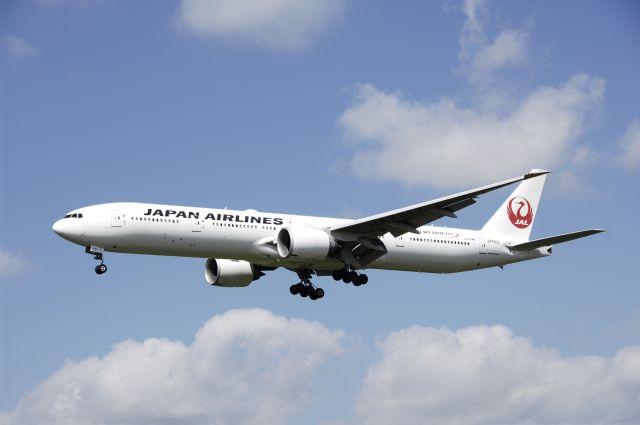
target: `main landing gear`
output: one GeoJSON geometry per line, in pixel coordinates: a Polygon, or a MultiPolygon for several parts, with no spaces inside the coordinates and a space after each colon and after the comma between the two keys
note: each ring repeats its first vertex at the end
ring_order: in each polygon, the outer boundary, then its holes
{"type": "Polygon", "coordinates": [[[315,287],[311,281],[311,273],[306,271],[298,272],[298,276],[300,277],[300,282],[290,286],[290,293],[293,295],[299,295],[303,297],[308,297],[312,300],[320,299],[324,297],[324,289],[317,287],[315,287]]]}
{"type": "Polygon", "coordinates": [[[333,279],[336,281],[342,280],[346,284],[353,283],[354,286],[358,286],[365,285],[368,281],[368,276],[365,274],[359,274],[357,271],[344,268],[339,270],[335,270],[332,274],[333,279]]]}
{"type": "Polygon", "coordinates": [[[97,265],[94,270],[95,270],[96,274],[100,275],[106,273],[108,269],[106,264],[104,264],[103,253],[102,248],[92,246],[90,247],[86,247],[85,252],[89,254],[94,255],[93,259],[100,261],[100,264],[97,265]]]}
{"type": "MultiPolygon", "coordinates": [[[[315,287],[311,281],[312,271],[306,270],[298,270],[297,273],[300,279],[300,282],[290,286],[290,293],[293,295],[299,295],[303,297],[307,297],[313,300],[316,300],[324,297],[324,289],[317,287],[315,287]]],[[[365,284],[369,281],[367,275],[359,273],[349,267],[342,268],[344,269],[335,270],[332,274],[333,279],[337,281],[341,280],[346,283],[353,283],[354,286],[360,286],[365,284]]]]}

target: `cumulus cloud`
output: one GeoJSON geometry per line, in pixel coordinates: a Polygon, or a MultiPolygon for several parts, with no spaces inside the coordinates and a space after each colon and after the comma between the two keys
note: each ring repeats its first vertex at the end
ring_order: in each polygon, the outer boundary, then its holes
{"type": "Polygon", "coordinates": [[[495,73],[502,69],[522,64],[526,61],[528,45],[528,33],[521,29],[502,30],[493,40],[486,35],[486,30],[480,15],[484,12],[484,2],[480,0],[466,0],[463,4],[463,11],[465,15],[465,20],[460,35],[460,45],[459,58],[462,66],[473,84],[486,84],[492,82],[495,73]]]}
{"type": "Polygon", "coordinates": [[[557,85],[536,87],[517,96],[511,88],[513,82],[502,70],[525,64],[528,54],[529,34],[520,28],[502,30],[494,37],[490,37],[483,20],[486,10],[484,0],[466,0],[463,4],[465,19],[460,35],[459,62],[469,84],[470,100],[445,97],[426,100],[413,100],[401,93],[379,89],[371,84],[357,84],[353,102],[341,115],[338,121],[347,141],[353,150],[349,163],[352,172],[362,178],[394,181],[409,185],[427,185],[442,189],[466,187],[520,174],[534,168],[545,168],[560,171],[555,190],[565,193],[585,193],[576,174],[596,157],[589,146],[580,145],[579,140],[601,108],[604,101],[606,81],[584,74],[578,74],[557,85]]]}
{"type": "Polygon", "coordinates": [[[619,424],[640,423],[640,345],[622,348],[611,358],[596,356],[569,358],[552,349],[535,347],[525,338],[515,336],[504,326],[472,327],[453,332],[449,330],[415,326],[392,334],[380,342],[382,358],[369,368],[357,406],[358,415],[365,424],[398,424],[435,423],[443,425],[494,425],[619,424]]]}
{"type": "Polygon", "coordinates": [[[26,261],[21,257],[17,255],[11,253],[1,248],[0,249],[0,277],[7,276],[11,276],[19,274],[26,270],[27,266],[26,261]]]}
{"type": "Polygon", "coordinates": [[[22,59],[31,58],[37,56],[38,52],[37,48],[25,40],[16,36],[7,34],[0,37],[0,50],[12,57],[22,59]]]}
{"type": "Polygon", "coordinates": [[[247,42],[272,49],[295,50],[307,47],[312,44],[325,29],[342,16],[346,0],[248,0],[240,2],[233,0],[182,0],[178,15],[178,27],[206,38],[217,38],[247,42]]]}
{"type": "Polygon", "coordinates": [[[454,98],[423,102],[406,100],[401,94],[384,92],[369,84],[356,87],[356,101],[340,117],[339,122],[351,143],[357,147],[350,164],[354,173],[363,178],[394,180],[406,184],[426,184],[441,188],[466,186],[519,174],[531,168],[555,168],[578,162],[587,155],[586,148],[576,144],[593,112],[598,110],[604,99],[605,81],[582,74],[575,76],[557,87],[539,87],[522,99],[513,110],[506,112],[461,106],[454,98]]]}
{"type": "Polygon", "coordinates": [[[341,352],[342,332],[329,330],[319,323],[281,317],[264,310],[233,310],[211,319],[198,331],[192,345],[165,339],[148,339],[142,342],[128,341],[117,344],[106,356],[69,361],[60,369],[25,395],[15,410],[0,414],[1,424],[124,424],[168,423],[211,424],[272,424],[283,423],[304,404],[313,375],[325,361],[341,352]]]}
{"type": "Polygon", "coordinates": [[[630,169],[640,165],[640,119],[635,119],[628,126],[625,133],[619,143],[620,148],[619,161],[621,164],[630,169]]]}
{"type": "MultiPolygon", "coordinates": [[[[282,317],[261,309],[230,311],[212,318],[198,331],[192,344],[155,338],[139,342],[129,340],[115,345],[106,356],[69,361],[58,371],[26,393],[14,410],[0,412],[0,424],[170,424],[283,424],[309,401],[313,381],[323,364],[342,354],[345,338],[342,331],[329,329],[316,322],[282,317]]],[[[369,367],[355,404],[358,419],[362,424],[521,425],[588,425],[640,423],[640,346],[626,346],[611,357],[592,356],[566,357],[552,349],[534,346],[529,339],[513,335],[510,329],[500,325],[468,327],[457,331],[417,326],[403,329],[378,340],[380,357],[369,367]]],[[[330,423],[342,423],[339,418],[330,423]]]]}

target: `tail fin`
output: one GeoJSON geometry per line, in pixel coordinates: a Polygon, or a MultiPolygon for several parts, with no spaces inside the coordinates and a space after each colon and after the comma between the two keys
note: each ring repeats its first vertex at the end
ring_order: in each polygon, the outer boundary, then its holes
{"type": "MultiPolygon", "coordinates": [[[[516,241],[528,241],[532,228],[546,178],[546,173],[522,181],[500,207],[486,223],[481,230],[482,233],[492,234],[505,239],[516,241]]],[[[544,170],[532,170],[531,173],[536,172],[541,172],[544,170]]]]}

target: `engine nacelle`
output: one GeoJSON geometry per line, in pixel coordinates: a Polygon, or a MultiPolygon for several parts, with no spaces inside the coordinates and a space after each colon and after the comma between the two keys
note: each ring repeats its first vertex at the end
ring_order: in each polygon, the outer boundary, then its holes
{"type": "Polygon", "coordinates": [[[282,258],[297,257],[301,259],[318,260],[325,259],[329,254],[335,245],[335,241],[328,233],[321,229],[301,227],[295,228],[282,228],[278,234],[277,239],[277,251],[282,258]]]}
{"type": "Polygon", "coordinates": [[[263,275],[254,265],[246,261],[239,260],[217,259],[208,259],[205,266],[205,277],[208,283],[212,285],[226,287],[244,287],[249,285],[249,284],[263,275]]]}

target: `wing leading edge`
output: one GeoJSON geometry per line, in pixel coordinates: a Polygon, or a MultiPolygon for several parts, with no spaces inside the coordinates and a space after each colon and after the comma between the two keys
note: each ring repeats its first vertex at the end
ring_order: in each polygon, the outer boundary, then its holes
{"type": "Polygon", "coordinates": [[[418,233],[417,228],[444,217],[456,217],[455,212],[474,204],[477,196],[499,189],[517,182],[549,173],[548,171],[535,169],[524,175],[467,191],[375,215],[356,220],[343,225],[339,225],[329,228],[333,236],[342,241],[352,241],[362,238],[376,238],[390,232],[395,237],[408,233],[418,233]]]}

